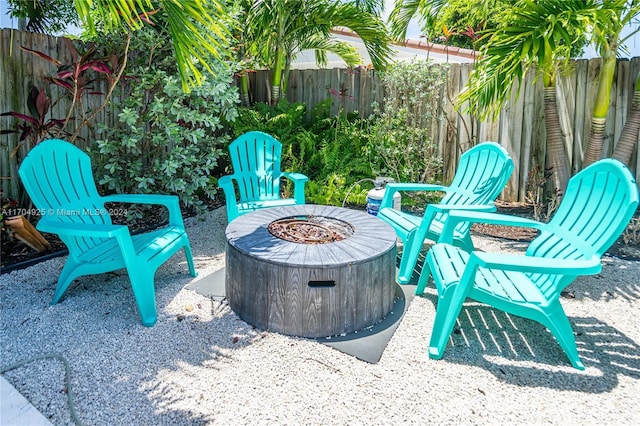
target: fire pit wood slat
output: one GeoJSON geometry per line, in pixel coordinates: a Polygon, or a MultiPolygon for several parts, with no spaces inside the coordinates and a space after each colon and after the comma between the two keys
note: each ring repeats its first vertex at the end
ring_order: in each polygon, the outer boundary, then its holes
{"type": "Polygon", "coordinates": [[[243,215],[231,222],[227,228],[226,292],[231,308],[244,320],[258,327],[286,334],[307,337],[320,337],[352,332],[361,329],[382,319],[391,310],[395,293],[396,234],[391,227],[379,219],[363,212],[330,206],[300,205],[261,210],[243,215]],[[353,228],[353,235],[339,241],[307,244],[289,241],[274,236],[268,228],[273,221],[298,216],[305,220],[310,216],[319,216],[346,222],[353,228]]]}

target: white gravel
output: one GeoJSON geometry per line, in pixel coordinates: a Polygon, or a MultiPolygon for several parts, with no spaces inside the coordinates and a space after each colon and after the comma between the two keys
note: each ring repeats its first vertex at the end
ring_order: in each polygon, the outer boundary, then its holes
{"type": "MultiPolygon", "coordinates": [[[[179,253],[156,272],[158,323],[150,329],[141,325],[125,271],[79,279],[58,305],[49,306],[64,257],[0,276],[1,341],[1,368],[44,353],[59,352],[69,361],[72,370],[71,385],[79,418],[87,425],[298,424],[546,424],[640,424],[640,263],[606,257],[602,274],[578,279],[570,288],[576,298],[561,301],[576,331],[580,354],[587,368],[584,372],[572,368],[559,346],[541,324],[507,315],[478,304],[467,303],[459,319],[460,331],[439,362],[426,356],[435,310],[436,292],[431,285],[423,296],[415,298],[378,364],[370,364],[314,341],[255,330],[236,316],[224,302],[220,304],[183,287],[195,280],[188,275],[184,255],[179,253]]],[[[48,358],[5,373],[5,378],[55,425],[73,424],[66,398],[63,363],[48,358]]],[[[200,278],[224,267],[226,217],[222,208],[186,221],[200,278]]],[[[483,250],[514,250],[519,245],[494,239],[473,237],[483,250]]]]}

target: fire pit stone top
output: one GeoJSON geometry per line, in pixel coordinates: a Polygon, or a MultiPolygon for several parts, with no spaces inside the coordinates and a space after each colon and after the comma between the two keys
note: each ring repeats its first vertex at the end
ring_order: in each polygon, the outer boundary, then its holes
{"type": "Polygon", "coordinates": [[[333,266],[361,262],[369,260],[373,247],[377,253],[393,249],[396,243],[396,234],[391,226],[379,219],[362,211],[330,206],[308,204],[291,206],[263,209],[240,216],[231,222],[226,229],[227,242],[248,255],[260,258],[268,257],[272,263],[287,265],[292,263],[310,267],[329,265],[333,266]],[[352,235],[337,241],[309,244],[289,241],[273,235],[268,226],[279,220],[296,217],[304,219],[311,217],[327,218],[348,224],[353,231],[352,235]]]}

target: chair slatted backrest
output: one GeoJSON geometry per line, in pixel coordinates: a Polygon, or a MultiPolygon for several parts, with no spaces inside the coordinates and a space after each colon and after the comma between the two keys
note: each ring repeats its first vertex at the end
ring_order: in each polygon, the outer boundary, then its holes
{"type": "MultiPolygon", "coordinates": [[[[505,149],[495,142],[484,142],[466,151],[461,157],[454,178],[440,204],[469,205],[485,205],[495,200],[504,188],[513,170],[513,163],[510,156],[505,149]]],[[[433,219],[437,221],[445,221],[448,215],[443,213],[439,213],[433,219]]],[[[460,227],[468,228],[469,224],[463,223],[460,227]]]]}
{"type": "Polygon", "coordinates": [[[282,147],[281,143],[271,136],[262,132],[254,131],[243,134],[230,144],[229,150],[241,202],[245,202],[278,199],[280,195],[281,159],[282,147]]]}
{"type": "MultiPolygon", "coordinates": [[[[43,215],[52,216],[61,222],[72,223],[111,224],[111,218],[106,212],[97,190],[92,172],[90,159],[88,155],[78,148],[68,142],[57,139],[49,139],[41,142],[32,149],[23,161],[19,169],[19,174],[23,184],[35,206],[43,215]]],[[[61,235],[61,238],[71,252],[83,252],[101,242],[102,239],[86,237],[80,238],[61,235]]]]}
{"type": "MultiPolygon", "coordinates": [[[[622,233],[637,209],[638,203],[638,187],[630,171],[617,160],[605,159],[591,165],[578,173],[570,180],[557,212],[553,216],[547,227],[528,247],[527,255],[558,259],[575,259],[588,258],[594,255],[601,257],[611,246],[622,233]]],[[[554,281],[545,276],[537,274],[531,277],[537,282],[549,281],[551,291],[554,287],[554,281]]]]}

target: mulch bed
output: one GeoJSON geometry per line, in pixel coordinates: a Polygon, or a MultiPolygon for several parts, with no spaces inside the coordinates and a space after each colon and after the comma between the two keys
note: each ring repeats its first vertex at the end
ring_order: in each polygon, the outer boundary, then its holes
{"type": "MultiPolygon", "coordinates": [[[[2,229],[1,242],[1,249],[0,260],[2,273],[9,272],[14,269],[20,269],[51,258],[68,254],[65,244],[54,234],[42,233],[43,237],[50,243],[51,247],[48,251],[41,253],[34,250],[16,238],[12,238],[10,234],[2,229]]],[[[132,233],[139,232],[166,224],[168,220],[162,216],[162,211],[154,210],[145,211],[143,216],[130,222],[127,221],[125,216],[112,216],[112,220],[114,224],[127,224],[130,228],[132,233]]],[[[206,201],[208,209],[215,209],[225,204],[222,198],[211,199],[206,201]]],[[[111,211],[127,210],[128,206],[124,204],[121,205],[114,203],[108,206],[111,211]]],[[[192,216],[196,213],[192,211],[183,211],[183,217],[188,217],[192,216]]],[[[33,222],[37,222],[37,218],[33,218],[33,222]]]]}
{"type": "Polygon", "coordinates": [[[476,223],[472,225],[472,232],[477,234],[517,241],[532,241],[538,234],[538,232],[529,228],[518,227],[498,225],[493,225],[476,223]]]}

